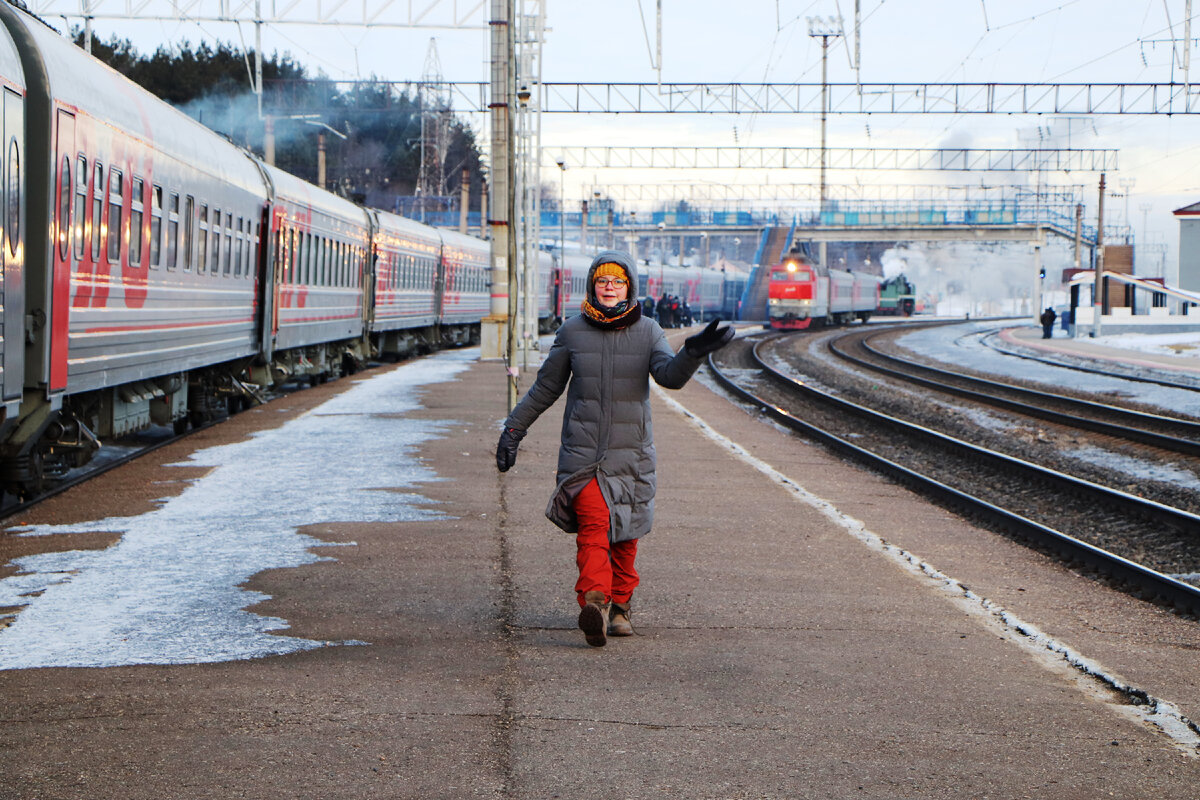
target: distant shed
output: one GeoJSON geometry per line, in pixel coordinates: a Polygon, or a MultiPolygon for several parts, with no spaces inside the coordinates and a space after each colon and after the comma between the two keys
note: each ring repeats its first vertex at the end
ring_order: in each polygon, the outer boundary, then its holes
{"type": "Polygon", "coordinates": [[[1176,210],[1172,213],[1180,220],[1179,259],[1178,287],[1187,291],[1200,292],[1200,202],[1176,210]]]}

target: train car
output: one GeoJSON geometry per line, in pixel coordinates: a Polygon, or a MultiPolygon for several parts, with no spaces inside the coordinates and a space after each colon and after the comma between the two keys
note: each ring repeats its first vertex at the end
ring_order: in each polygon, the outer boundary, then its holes
{"type": "Polygon", "coordinates": [[[822,267],[798,252],[791,252],[783,262],[771,268],[768,290],[768,311],[771,327],[779,329],[803,329],[813,325],[847,324],[857,318],[865,323],[878,305],[879,280],[876,276],[822,267]]]}
{"type": "MultiPolygon", "coordinates": [[[[269,185],[269,217],[271,238],[278,246],[268,249],[274,260],[266,274],[273,276],[264,286],[265,316],[255,378],[256,382],[272,384],[299,377],[319,380],[353,370],[364,358],[364,276],[371,238],[369,218],[363,208],[267,164],[258,164],[269,185]]],[[[229,214],[224,221],[228,230],[229,214]]]]}
{"type": "Polygon", "coordinates": [[[545,334],[553,331],[561,321],[561,317],[556,314],[555,303],[556,296],[555,283],[555,259],[551,254],[538,249],[536,259],[536,266],[535,271],[537,283],[536,290],[536,309],[539,327],[539,333],[545,334]]]}
{"type": "Polygon", "coordinates": [[[23,396],[18,423],[0,447],[0,478],[8,485],[31,485],[87,460],[98,445],[98,439],[187,416],[190,371],[252,356],[257,350],[256,253],[267,196],[258,169],[243,151],[102,64],[28,14],[3,3],[0,20],[19,52],[26,75],[37,76],[27,85],[24,173],[16,178],[15,153],[8,153],[10,192],[19,183],[27,200],[24,316],[32,321],[26,333],[23,396]],[[221,268],[210,268],[211,242],[202,232],[200,214],[219,208],[224,219],[219,227],[221,268]]]}
{"type": "Polygon", "coordinates": [[[7,436],[18,422],[24,383],[24,264],[26,251],[27,181],[22,178],[21,167],[26,157],[26,142],[24,126],[26,91],[20,56],[12,37],[4,27],[0,26],[0,143],[0,186],[5,188],[0,194],[0,437],[7,436]]]}
{"type": "Polygon", "coordinates": [[[639,296],[648,296],[656,300],[667,294],[686,302],[696,318],[708,318],[719,315],[725,304],[726,291],[724,274],[718,270],[701,267],[657,264],[659,265],[642,265],[639,278],[639,296]]]}
{"type": "Polygon", "coordinates": [[[875,313],[883,315],[911,316],[916,308],[916,289],[914,284],[902,274],[888,279],[881,284],[879,305],[875,313]]]}
{"type": "Polygon", "coordinates": [[[443,343],[452,346],[479,342],[479,321],[490,312],[490,243],[453,231],[439,230],[442,243],[439,265],[441,270],[437,292],[441,302],[439,313],[439,325],[443,343]]]}
{"type": "Polygon", "coordinates": [[[438,339],[436,328],[439,316],[437,289],[441,251],[441,237],[435,229],[400,216],[372,210],[372,258],[370,302],[365,313],[373,351],[389,357],[398,357],[434,347],[438,339]]]}
{"type": "Polygon", "coordinates": [[[565,254],[555,253],[556,261],[554,272],[552,299],[552,306],[559,322],[580,312],[581,302],[587,295],[586,278],[593,257],[570,253],[565,254]]]}

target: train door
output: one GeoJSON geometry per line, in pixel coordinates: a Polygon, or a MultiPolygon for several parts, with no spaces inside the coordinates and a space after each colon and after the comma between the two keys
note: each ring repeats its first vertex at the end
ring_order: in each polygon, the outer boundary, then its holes
{"type": "Polygon", "coordinates": [[[433,290],[434,294],[434,302],[435,324],[440,325],[446,310],[445,296],[448,279],[447,273],[449,269],[446,256],[446,248],[440,240],[435,250],[436,254],[433,290]]]}
{"type": "Polygon", "coordinates": [[[564,304],[563,293],[563,281],[567,279],[562,257],[552,255],[551,274],[551,318],[560,321],[564,320],[563,311],[564,304]]]}
{"type": "MultiPolygon", "coordinates": [[[[3,118],[2,123],[4,150],[4,207],[2,253],[0,260],[3,278],[0,306],[3,310],[2,390],[4,402],[19,401],[23,393],[24,375],[23,361],[25,217],[24,211],[26,200],[22,187],[21,163],[23,158],[24,100],[18,93],[6,88],[3,93],[3,118]]],[[[71,195],[68,187],[68,203],[71,195]]]]}
{"type": "Polygon", "coordinates": [[[363,337],[365,341],[370,341],[370,333],[374,327],[376,312],[376,291],[379,256],[377,239],[380,235],[380,226],[377,212],[372,211],[367,214],[367,248],[360,254],[361,261],[358,265],[360,272],[358,280],[362,293],[362,317],[364,324],[363,337]]]}
{"type": "MultiPolygon", "coordinates": [[[[277,326],[277,304],[273,300],[274,293],[281,284],[282,272],[286,263],[284,231],[280,230],[276,223],[272,204],[268,202],[262,208],[258,222],[260,234],[257,238],[257,249],[254,255],[255,270],[254,275],[256,304],[256,322],[259,346],[273,337],[277,326]]],[[[203,231],[202,235],[206,236],[208,231],[203,231]]]]}

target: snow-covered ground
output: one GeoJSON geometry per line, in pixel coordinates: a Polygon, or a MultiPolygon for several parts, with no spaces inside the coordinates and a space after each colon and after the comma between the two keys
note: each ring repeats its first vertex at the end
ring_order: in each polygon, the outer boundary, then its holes
{"type": "Polygon", "coordinates": [[[1087,341],[1098,345],[1183,359],[1200,359],[1200,331],[1195,332],[1152,334],[1125,334],[1092,338],[1087,341]]]}
{"type": "MultiPolygon", "coordinates": [[[[1015,377],[1044,384],[1051,390],[1064,387],[1125,398],[1160,408],[1165,412],[1176,412],[1191,416],[1200,416],[1200,391],[1174,388],[1090,373],[999,353],[984,343],[985,338],[1005,327],[1013,327],[1015,321],[997,322],[992,320],[911,331],[898,338],[898,344],[912,351],[946,363],[967,367],[1001,376],[1015,377]]],[[[1145,352],[1165,352],[1183,358],[1197,358],[1200,349],[1200,333],[1194,334],[1127,334],[1089,339],[1091,343],[1145,352]]]]}
{"type": "Polygon", "coordinates": [[[297,530],[324,522],[388,522],[439,519],[443,514],[410,488],[439,477],[413,456],[417,445],[443,434],[452,421],[424,421],[401,416],[419,407],[414,389],[451,379],[479,358],[478,348],[445,352],[360,381],[354,387],[277,429],[263,431],[247,441],[198,451],[185,465],[212,467],[178,496],[165,499],[157,510],[135,517],[106,519],[80,524],[17,529],[24,537],[88,531],[121,533],[118,543],[103,549],[38,554],[14,560],[19,573],[0,581],[0,606],[20,607],[10,626],[0,631],[0,669],[52,666],[101,666],[214,662],[258,657],[351,642],[323,642],[271,633],[288,628],[288,621],[247,612],[246,608],[267,598],[241,587],[251,576],[264,570],[299,566],[326,559],[310,549],[330,545],[297,530]]]}

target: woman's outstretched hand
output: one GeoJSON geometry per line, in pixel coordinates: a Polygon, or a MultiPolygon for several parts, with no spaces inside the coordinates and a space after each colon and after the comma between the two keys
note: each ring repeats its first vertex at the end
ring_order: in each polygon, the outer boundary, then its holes
{"type": "Polygon", "coordinates": [[[684,345],[688,354],[696,358],[702,357],[723,347],[734,338],[735,333],[731,326],[718,328],[719,320],[714,318],[701,332],[687,338],[684,345]]]}
{"type": "Polygon", "coordinates": [[[505,472],[515,464],[519,443],[527,432],[513,428],[505,427],[500,436],[496,452],[496,461],[499,471],[505,472]]]}

